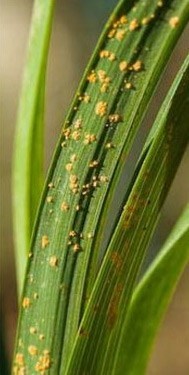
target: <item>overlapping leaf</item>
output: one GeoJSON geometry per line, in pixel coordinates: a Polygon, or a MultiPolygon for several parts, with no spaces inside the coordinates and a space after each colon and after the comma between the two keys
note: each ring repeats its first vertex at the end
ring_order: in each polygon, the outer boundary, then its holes
{"type": "MultiPolygon", "coordinates": [[[[79,330],[72,357],[66,373],[70,375],[74,373],[79,374],[87,372],[94,374],[123,374],[124,354],[127,349],[123,345],[124,327],[124,323],[132,293],[136,280],[147,246],[155,228],[161,208],[189,138],[189,115],[188,111],[189,95],[189,57],[181,69],[160,111],[154,126],[153,138],[150,133],[149,149],[146,154],[146,145],[144,149],[145,158],[142,154],[142,163],[136,179],[133,185],[122,214],[108,248],[104,261],[102,265],[79,330]]],[[[126,367],[129,369],[129,362],[126,367]]]]}
{"type": "Polygon", "coordinates": [[[155,1],[138,1],[133,8],[133,1],[121,1],[107,24],[96,50],[88,67],[64,126],[62,135],[54,156],[35,228],[27,271],[27,278],[24,289],[18,334],[15,361],[16,369],[20,368],[17,358],[21,355],[23,359],[21,367],[36,373],[44,360],[47,363],[51,373],[64,372],[83,310],[85,301],[87,276],[92,274],[89,267],[92,261],[95,270],[99,253],[98,245],[101,239],[99,229],[106,213],[105,198],[111,196],[119,174],[130,148],[153,91],[174,45],[187,21],[188,15],[188,1],[171,0],[165,4],[155,1]],[[31,347],[35,347],[37,355],[31,355],[31,347]]]}
{"type": "Polygon", "coordinates": [[[123,324],[120,344],[119,348],[120,352],[116,362],[116,374],[121,374],[126,373],[136,375],[146,373],[146,369],[153,342],[158,329],[179,279],[185,267],[189,261],[189,205],[187,205],[178,222],[169,236],[159,255],[150,266],[134,292],[133,297],[123,324]]]}

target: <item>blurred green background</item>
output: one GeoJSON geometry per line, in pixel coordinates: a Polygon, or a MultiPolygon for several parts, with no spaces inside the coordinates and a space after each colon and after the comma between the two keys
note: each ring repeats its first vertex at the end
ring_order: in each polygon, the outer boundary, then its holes
{"type": "MultiPolygon", "coordinates": [[[[33,2],[29,0],[1,0],[0,10],[1,46],[1,69],[0,73],[1,83],[1,143],[0,148],[1,154],[0,158],[1,168],[1,227],[1,307],[2,321],[5,326],[6,344],[10,359],[11,358],[17,315],[16,286],[15,277],[11,211],[11,167],[13,148],[13,140],[18,102],[24,63],[33,2]]],[[[94,47],[103,25],[112,8],[117,1],[113,0],[70,0],[68,1],[57,1],[56,12],[54,22],[48,69],[48,79],[46,113],[46,168],[47,168],[67,109],[82,74],[83,70],[94,47]]],[[[185,272],[179,284],[178,289],[167,314],[154,349],[154,353],[148,371],[148,375],[189,375],[189,267],[185,272]]],[[[152,248],[152,252],[159,248],[189,197],[189,150],[187,150],[174,182],[162,213],[162,219],[154,238],[152,248]]],[[[158,94],[152,102],[150,111],[144,122],[144,129],[148,128],[153,119],[169,85],[189,48],[189,28],[184,33],[172,57],[159,88],[158,94]]],[[[146,131],[142,131],[135,145],[136,152],[146,131]]],[[[124,176],[121,189],[124,188],[124,176]]]]}

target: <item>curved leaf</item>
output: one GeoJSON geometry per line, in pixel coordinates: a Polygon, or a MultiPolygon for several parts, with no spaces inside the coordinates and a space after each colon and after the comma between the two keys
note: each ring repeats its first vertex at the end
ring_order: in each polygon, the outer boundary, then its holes
{"type": "Polygon", "coordinates": [[[154,125],[154,136],[150,136],[151,143],[145,157],[141,156],[143,161],[123,211],[110,243],[104,260],[100,270],[77,336],[71,360],[66,373],[70,375],[74,373],[79,374],[86,372],[94,374],[123,374],[117,367],[117,360],[123,351],[122,344],[123,325],[136,280],[147,246],[155,228],[161,208],[167,194],[168,190],[188,141],[189,131],[189,115],[188,111],[189,93],[189,56],[181,69],[162,106],[154,125]]]}
{"type": "Polygon", "coordinates": [[[121,374],[125,373],[134,375],[145,374],[148,361],[154,339],[171,298],[175,290],[178,281],[185,267],[189,261],[189,205],[187,205],[178,222],[173,229],[160,253],[150,266],[134,292],[133,297],[128,309],[128,313],[125,317],[123,325],[120,343],[120,351],[116,363],[116,374],[121,374]]]}
{"type": "Polygon", "coordinates": [[[21,96],[17,121],[13,173],[13,205],[14,233],[16,257],[16,264],[18,287],[19,294],[20,294],[23,284],[32,228],[43,184],[43,136],[44,114],[45,76],[49,44],[54,6],[54,0],[36,0],[34,4],[28,54],[21,96]]]}
{"type": "Polygon", "coordinates": [[[117,179],[117,174],[123,165],[152,93],[174,45],[186,23],[188,15],[187,1],[170,0],[163,6],[158,5],[156,1],[138,1],[137,14],[132,1],[123,1],[119,3],[113,15],[108,22],[85,74],[65,123],[62,135],[58,144],[45,188],[32,241],[26,281],[23,295],[17,341],[15,363],[17,367],[17,354],[21,354],[24,359],[23,368],[35,372],[48,349],[47,360],[51,373],[64,372],[83,310],[86,295],[85,290],[86,280],[93,255],[94,245],[105,198],[108,192],[109,186],[113,187],[117,179]],[[169,21],[176,14],[180,22],[173,28],[169,21]],[[38,349],[35,357],[28,352],[29,346],[34,346],[38,349]]]}

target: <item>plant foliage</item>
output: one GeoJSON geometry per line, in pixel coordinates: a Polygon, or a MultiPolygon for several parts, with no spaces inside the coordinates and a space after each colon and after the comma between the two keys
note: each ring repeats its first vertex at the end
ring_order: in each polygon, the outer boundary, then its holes
{"type": "MultiPolygon", "coordinates": [[[[143,288],[132,298],[138,273],[160,215],[160,211],[188,141],[189,128],[188,107],[188,60],[184,63],[163,104],[142,151],[129,188],[126,192],[118,217],[114,219],[114,232],[106,239],[107,245],[103,261],[99,268],[102,246],[110,204],[124,166],[152,95],[175,44],[188,20],[189,8],[187,0],[151,1],[120,1],[107,23],[75,96],[63,128],[46,181],[32,237],[22,299],[14,362],[14,372],[62,374],[122,374],[129,363],[125,363],[124,354],[127,349],[125,342],[128,330],[127,316],[132,316],[138,296],[143,294],[143,288]]],[[[44,115],[35,104],[40,102],[41,95],[39,89],[41,74],[44,80],[47,52],[46,48],[42,65],[36,65],[38,88],[31,98],[36,101],[31,113],[44,115]]],[[[23,131],[23,122],[18,122],[23,136],[31,144],[36,141],[41,154],[41,137],[35,136],[35,123],[29,116],[30,132],[23,131]]],[[[49,37],[53,8],[52,3],[43,11],[48,12],[46,33],[41,38],[40,52],[49,37]]],[[[37,163],[37,158],[29,169],[30,174],[20,178],[31,188],[31,174],[37,163]]],[[[31,158],[31,148],[26,145],[25,151],[27,158],[31,158]]],[[[20,160],[16,161],[15,174],[20,171],[20,160]]],[[[15,197],[19,192],[19,184],[15,180],[15,197]]],[[[29,72],[34,68],[29,58],[28,67],[29,72]]],[[[27,199],[31,200],[32,194],[27,189],[27,199]]],[[[47,2],[36,0],[43,8],[47,2]]],[[[15,215],[18,234],[19,216],[15,215]]],[[[27,211],[24,217],[31,218],[31,212],[27,211]]],[[[179,276],[182,266],[174,271],[179,276]]],[[[23,227],[23,235],[29,232],[23,227]]],[[[181,263],[186,259],[184,254],[181,263]]],[[[174,276],[171,285],[175,282],[174,276]]]]}

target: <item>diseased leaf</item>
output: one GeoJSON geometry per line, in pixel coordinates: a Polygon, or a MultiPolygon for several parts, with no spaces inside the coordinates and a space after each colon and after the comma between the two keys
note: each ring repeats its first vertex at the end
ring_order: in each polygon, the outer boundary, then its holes
{"type": "MultiPolygon", "coordinates": [[[[133,1],[120,1],[106,26],[84,76],[64,125],[63,131],[55,153],[46,184],[31,244],[31,257],[28,263],[26,283],[24,288],[16,348],[15,365],[18,369],[17,354],[23,355],[23,368],[37,373],[43,358],[48,364],[47,370],[53,374],[64,373],[83,311],[87,295],[86,289],[90,292],[94,279],[93,268],[96,272],[96,262],[99,256],[100,232],[106,213],[105,199],[109,201],[127,156],[152,94],[173,47],[187,22],[188,12],[187,1],[170,0],[163,6],[158,1],[137,1],[137,8],[133,8],[133,1]],[[37,349],[37,356],[32,356],[28,349],[34,345],[37,349]],[[176,14],[179,20],[174,27],[169,22],[176,14]],[[90,280],[88,287],[87,282],[88,276],[90,280]]],[[[180,139],[181,154],[185,146],[180,139]]],[[[85,330],[81,331],[81,336],[85,338],[85,330]]],[[[88,363],[89,357],[94,354],[89,351],[88,363]]]]}
{"type": "Polygon", "coordinates": [[[80,374],[87,372],[94,374],[122,374],[124,368],[117,366],[118,360],[123,361],[123,357],[119,358],[123,351],[122,342],[123,326],[137,276],[149,242],[159,217],[161,208],[167,194],[170,185],[187,144],[189,136],[189,115],[188,111],[189,95],[189,56],[182,67],[161,108],[154,125],[154,137],[150,137],[151,142],[145,157],[142,156],[142,162],[135,182],[130,190],[130,196],[126,199],[125,206],[110,243],[91,296],[82,320],[66,375],[75,373],[80,374]]]}
{"type": "MultiPolygon", "coordinates": [[[[176,13],[181,22],[180,10],[176,7],[182,3],[174,3],[170,8],[168,2],[163,9],[157,5],[157,2],[148,2],[144,5],[142,2],[138,1],[137,6],[137,11],[132,7],[133,2],[122,3],[121,8],[117,14],[121,15],[125,12],[128,19],[127,29],[130,20],[130,25],[134,19],[140,20],[139,24],[147,22],[147,25],[134,30],[131,34],[133,37],[126,33],[125,37],[121,43],[119,41],[119,49],[116,53],[117,61],[136,61],[135,69],[139,71],[128,71],[124,77],[125,83],[127,86],[126,92],[120,93],[117,87],[118,81],[116,67],[111,65],[109,61],[105,59],[104,65],[102,66],[105,71],[112,69],[111,77],[115,76],[115,80],[112,78],[113,87],[111,91],[112,95],[117,92],[115,100],[115,107],[112,112],[123,115],[123,123],[113,124],[114,129],[110,124],[110,130],[106,127],[99,140],[101,147],[98,153],[95,153],[95,158],[102,153],[102,155],[99,159],[103,166],[102,172],[109,180],[99,189],[94,191],[93,196],[88,207],[89,215],[84,212],[85,220],[78,231],[91,234],[93,238],[89,240],[84,237],[82,242],[84,251],[78,258],[74,268],[71,293],[69,299],[69,305],[67,315],[66,331],[64,338],[64,344],[62,368],[63,369],[73,345],[78,324],[94,283],[99,266],[100,251],[102,247],[106,225],[108,209],[127,158],[139,125],[144,115],[153,90],[157,82],[159,76],[171,51],[173,41],[176,29],[170,26],[170,21],[176,13]],[[111,147],[105,156],[102,151],[106,143],[111,147]],[[128,89],[128,83],[133,84],[133,90],[128,89]],[[147,15],[156,15],[155,18],[151,17],[144,17],[147,15]],[[127,96],[127,89],[129,92],[127,96]]],[[[104,49],[108,49],[113,50],[113,42],[112,39],[104,49]]],[[[189,9],[186,3],[184,16],[187,19],[189,15],[189,9]]],[[[91,128],[95,129],[96,120],[91,128]]],[[[104,119],[107,123],[108,114],[104,119]]],[[[123,80],[120,86],[122,91],[123,80]]],[[[92,124],[92,117],[89,123],[92,124]]],[[[110,26],[108,30],[113,30],[110,26]]]]}
{"type": "Polygon", "coordinates": [[[134,292],[132,300],[128,309],[128,313],[125,317],[122,328],[119,349],[119,354],[116,361],[116,374],[121,374],[125,373],[129,374],[138,375],[146,374],[146,369],[149,357],[156,334],[160,324],[165,314],[167,307],[174,292],[178,281],[185,267],[189,261],[189,205],[187,205],[178,222],[173,229],[161,251],[150,266],[134,292]]]}

